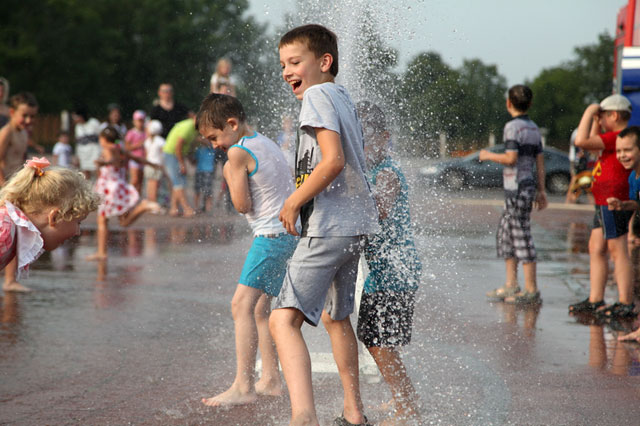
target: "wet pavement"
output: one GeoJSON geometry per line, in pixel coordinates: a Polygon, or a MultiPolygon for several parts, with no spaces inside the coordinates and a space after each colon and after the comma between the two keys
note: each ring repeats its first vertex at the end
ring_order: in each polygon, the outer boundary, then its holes
{"type": "MultiPolygon", "coordinates": [[[[25,283],[37,291],[30,294],[2,294],[0,320],[0,424],[182,425],[201,424],[230,425],[287,425],[289,410],[288,398],[261,398],[256,404],[224,410],[204,407],[199,399],[223,391],[233,380],[235,365],[232,322],[229,305],[251,238],[245,219],[217,208],[213,214],[190,219],[145,216],[129,230],[113,229],[108,263],[87,262],[82,259],[95,249],[95,224],[88,219],[82,236],[38,261],[25,283]]],[[[564,208],[556,196],[553,208],[533,214],[533,232],[539,253],[538,280],[544,303],[538,308],[523,308],[485,301],[485,292],[504,283],[504,264],[496,258],[494,234],[500,212],[501,191],[433,192],[416,182],[413,188],[413,213],[417,228],[417,243],[426,271],[417,302],[413,342],[403,354],[421,399],[424,424],[461,425],[637,425],[640,414],[640,345],[615,342],[617,330],[634,324],[584,325],[567,315],[567,305],[584,298],[588,290],[588,257],[585,247],[593,211],[587,206],[564,208]]],[[[341,409],[341,387],[331,364],[329,342],[323,329],[304,326],[314,361],[314,387],[321,424],[329,425],[341,409]]],[[[362,390],[365,406],[377,407],[391,396],[367,360],[363,362],[362,390]]],[[[607,288],[607,300],[616,300],[615,287],[607,288]]],[[[372,408],[366,413],[374,421],[383,417],[372,408]]]]}

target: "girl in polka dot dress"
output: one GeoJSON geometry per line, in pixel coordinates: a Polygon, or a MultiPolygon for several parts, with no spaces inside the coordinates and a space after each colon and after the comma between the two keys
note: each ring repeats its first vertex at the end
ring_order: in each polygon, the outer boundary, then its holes
{"type": "Polygon", "coordinates": [[[99,168],[99,175],[95,185],[95,191],[101,196],[103,200],[98,209],[97,223],[98,227],[98,252],[86,258],[90,260],[103,260],[107,258],[108,225],[109,218],[118,217],[121,226],[126,227],[133,223],[142,213],[149,212],[162,215],[164,209],[157,203],[140,198],[138,191],[126,181],[126,170],[129,159],[154,167],[158,167],[143,159],[132,155],[122,149],[118,143],[118,133],[113,127],[108,126],[99,134],[99,140],[102,151],[101,158],[95,162],[99,168]]]}

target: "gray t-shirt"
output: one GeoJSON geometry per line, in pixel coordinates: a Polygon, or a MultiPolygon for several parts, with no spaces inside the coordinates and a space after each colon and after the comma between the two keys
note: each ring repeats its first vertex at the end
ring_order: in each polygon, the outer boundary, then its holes
{"type": "Polygon", "coordinates": [[[504,130],[505,151],[517,151],[518,157],[516,165],[512,167],[504,167],[503,171],[504,187],[507,193],[517,193],[519,189],[526,187],[536,186],[537,180],[534,171],[537,155],[542,154],[541,136],[537,125],[526,115],[521,115],[506,123],[504,130]]]}
{"type": "Polygon", "coordinates": [[[322,128],[337,132],[340,136],[345,158],[345,166],[339,175],[320,193],[301,208],[302,236],[315,237],[336,237],[374,234],[378,230],[377,211],[370,188],[365,176],[366,171],[362,128],[357,115],[355,106],[346,90],[341,86],[334,83],[323,83],[309,88],[305,91],[299,118],[298,138],[296,148],[296,187],[301,186],[320,161],[321,155],[314,128],[322,128]]]}

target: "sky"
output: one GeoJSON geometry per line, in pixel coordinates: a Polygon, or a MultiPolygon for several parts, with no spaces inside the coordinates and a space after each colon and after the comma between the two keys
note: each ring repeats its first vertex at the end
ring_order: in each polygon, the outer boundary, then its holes
{"type": "MultiPolygon", "coordinates": [[[[459,67],[464,59],[480,59],[483,63],[497,65],[499,73],[506,77],[508,85],[522,83],[527,79],[532,80],[544,69],[556,66],[574,57],[574,47],[597,43],[599,34],[605,31],[614,36],[617,12],[627,0],[537,0],[533,1],[517,0],[376,0],[370,6],[381,21],[382,32],[387,35],[388,43],[399,51],[401,67],[419,52],[435,51],[441,54],[444,61],[452,67],[459,67]]],[[[270,32],[282,24],[282,17],[285,12],[295,10],[296,0],[250,0],[249,13],[262,23],[268,23],[270,32]]],[[[351,4],[368,0],[317,0],[325,4],[332,5],[351,4]]],[[[341,29],[333,28],[339,38],[341,29]]]]}

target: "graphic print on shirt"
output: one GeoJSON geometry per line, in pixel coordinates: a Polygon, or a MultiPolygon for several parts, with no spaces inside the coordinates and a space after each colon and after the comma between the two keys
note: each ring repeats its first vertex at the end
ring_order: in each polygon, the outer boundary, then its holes
{"type": "MultiPolygon", "coordinates": [[[[300,187],[303,184],[314,169],[313,165],[318,163],[314,161],[314,154],[316,150],[316,146],[305,146],[303,152],[300,152],[300,130],[298,129],[296,141],[296,189],[300,187]]],[[[303,205],[300,210],[300,217],[302,228],[301,236],[306,236],[306,232],[308,228],[308,222],[314,208],[314,200],[313,198],[303,205]]]]}

